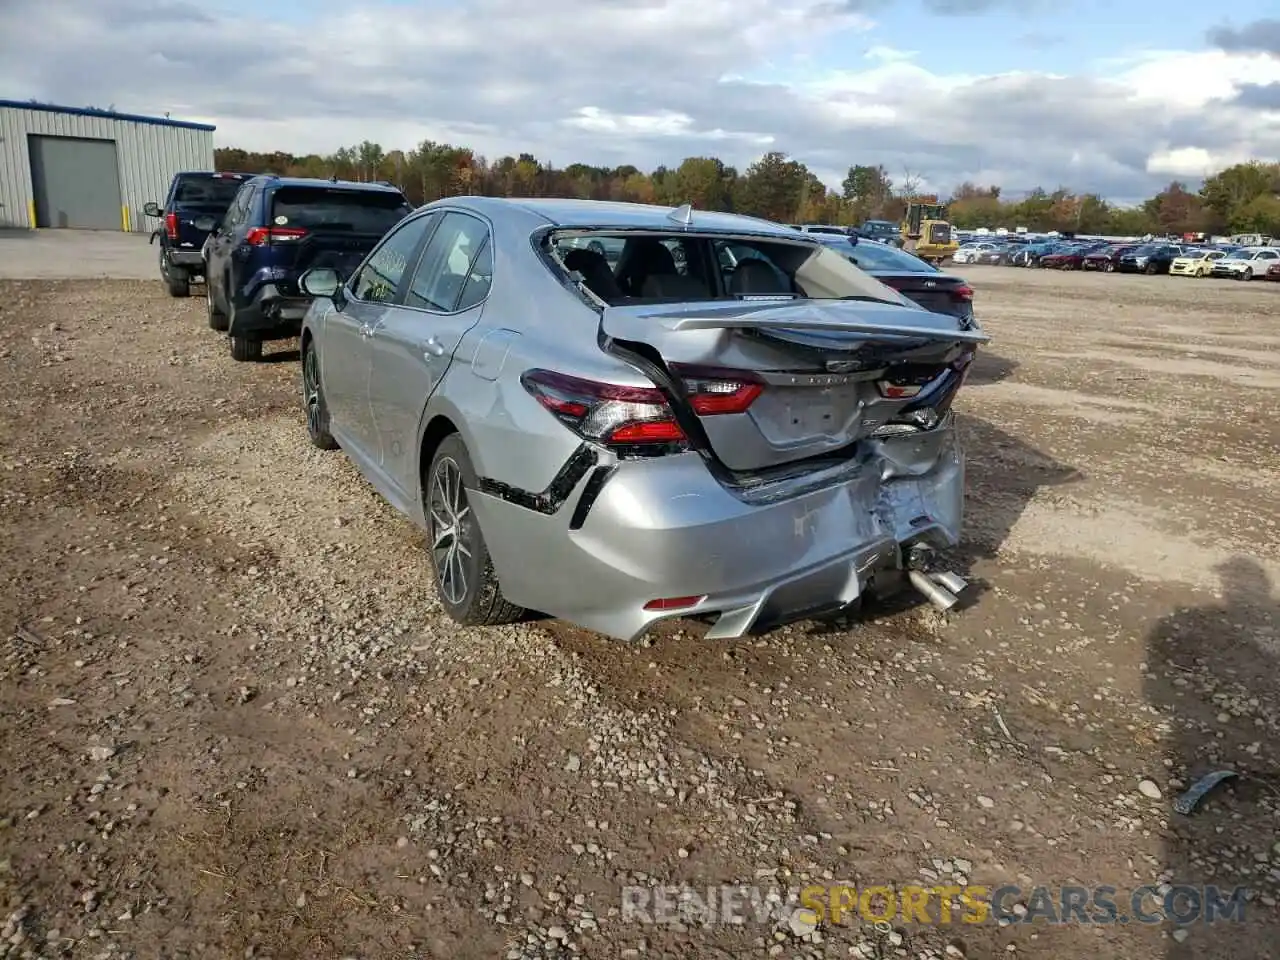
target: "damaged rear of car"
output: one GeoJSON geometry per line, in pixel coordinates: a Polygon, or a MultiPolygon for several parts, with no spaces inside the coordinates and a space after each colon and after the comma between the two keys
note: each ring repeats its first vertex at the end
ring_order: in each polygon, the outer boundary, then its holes
{"type": "MultiPolygon", "coordinates": [[[[711,619],[713,637],[733,637],[789,621],[848,610],[869,590],[894,590],[907,578],[943,609],[955,604],[959,577],[925,573],[936,551],[958,543],[962,521],[964,465],[951,407],[983,335],[975,320],[928,312],[819,243],[778,233],[762,222],[719,214],[705,227],[687,209],[679,226],[669,218],[627,227],[555,226],[536,232],[531,241],[541,264],[592,314],[597,354],[589,372],[573,365],[575,351],[520,372],[522,386],[576,443],[560,479],[565,508],[535,516],[510,487],[480,483],[474,504],[506,599],[623,638],[637,637],[656,620],[679,615],[711,619]],[[526,560],[532,541],[553,544],[533,566],[526,560]],[[614,266],[589,241],[622,249],[614,266]]],[[[568,299],[555,307],[567,339],[582,321],[568,299]]]]}
{"type": "MultiPolygon", "coordinates": [[[[929,312],[811,237],[750,217],[591,201],[467,197],[429,203],[394,228],[344,286],[332,270],[322,278],[330,300],[309,313],[302,335],[304,395],[310,439],[325,450],[340,447],[383,496],[425,528],[441,604],[457,622],[472,625],[508,622],[533,609],[624,640],[640,636],[657,620],[687,616],[709,620],[711,637],[735,637],[794,620],[846,612],[866,594],[912,583],[940,608],[954,605],[962,580],[929,568],[938,551],[959,542],[963,508],[964,464],[951,408],[979,345],[987,339],[972,316],[929,312]]],[[[302,285],[318,290],[320,271],[310,271],[302,285]]]]}

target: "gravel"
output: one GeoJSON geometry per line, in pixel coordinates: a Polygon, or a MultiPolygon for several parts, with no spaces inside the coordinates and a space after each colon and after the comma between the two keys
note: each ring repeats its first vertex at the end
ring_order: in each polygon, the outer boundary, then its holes
{"type": "Polygon", "coordinates": [[[1280,563],[1280,505],[1279,430],[1268,412],[1278,340],[1263,323],[1280,303],[1270,287],[972,268],[982,318],[996,338],[960,399],[970,456],[969,541],[952,559],[975,580],[973,604],[945,617],[911,603],[869,610],[851,630],[800,624],[737,642],[708,642],[697,625],[676,621],[635,647],[611,643],[562,623],[538,621],[487,630],[459,629],[440,615],[417,533],[372,492],[341,453],[321,454],[304,441],[295,360],[237,365],[204,323],[199,300],[170,300],[156,283],[0,283],[0,471],[0,573],[17,587],[0,597],[4,623],[0,881],[7,901],[0,957],[291,956],[428,957],[911,957],[1022,955],[1160,958],[1170,946],[1137,926],[893,925],[813,923],[783,908],[741,925],[643,925],[621,920],[622,887],[942,883],[1021,886],[1023,918],[1033,885],[1245,884],[1254,891],[1245,922],[1228,937],[1193,937],[1197,957],[1262,956],[1278,935],[1280,799],[1265,785],[1276,782],[1278,617],[1267,577],[1280,563]],[[1182,818],[1164,800],[1222,764],[1242,772],[1182,818]]]}

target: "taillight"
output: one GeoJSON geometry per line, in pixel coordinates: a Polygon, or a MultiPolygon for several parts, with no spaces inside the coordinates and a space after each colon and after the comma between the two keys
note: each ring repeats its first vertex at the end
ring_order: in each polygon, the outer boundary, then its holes
{"type": "Polygon", "coordinates": [[[248,245],[263,246],[279,242],[290,242],[299,240],[307,235],[308,231],[302,228],[280,227],[254,227],[247,231],[245,241],[248,245]]]}
{"type": "Polygon", "coordinates": [[[952,297],[961,301],[972,301],[974,294],[973,289],[967,285],[962,285],[952,289],[952,297]]]}
{"type": "Polygon", "coordinates": [[[691,408],[700,416],[706,416],[745,413],[764,390],[764,385],[752,374],[739,370],[672,364],[672,370],[682,379],[691,408]]]}
{"type": "Polygon", "coordinates": [[[548,410],[570,429],[584,438],[607,444],[625,445],[680,444],[686,439],[662,393],[657,387],[632,387],[598,382],[541,369],[526,371],[521,378],[522,385],[548,410]]]}
{"type": "Polygon", "coordinates": [[[901,399],[915,397],[947,371],[946,367],[930,365],[916,365],[906,364],[894,368],[889,376],[877,382],[877,386],[882,396],[888,399],[901,399]]]}
{"type": "MultiPolygon", "coordinates": [[[[541,369],[526,371],[521,382],[541,404],[581,437],[612,445],[683,445],[687,439],[663,393],[656,387],[633,387],[597,382],[541,369]]],[[[753,375],[741,371],[673,364],[672,369],[681,379],[689,405],[696,414],[702,417],[745,413],[765,387],[753,375]]]]}
{"type": "Polygon", "coordinates": [[[178,218],[176,212],[168,212],[165,216],[165,225],[168,239],[178,239],[178,218]]]}

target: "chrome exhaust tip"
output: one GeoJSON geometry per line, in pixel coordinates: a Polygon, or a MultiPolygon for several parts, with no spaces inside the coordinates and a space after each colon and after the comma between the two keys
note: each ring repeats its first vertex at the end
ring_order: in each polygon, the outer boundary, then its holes
{"type": "Polygon", "coordinates": [[[930,601],[935,607],[944,612],[948,611],[958,604],[959,598],[949,590],[921,571],[913,569],[908,571],[908,576],[912,585],[930,601]]]}
{"type": "Polygon", "coordinates": [[[938,584],[952,593],[957,595],[963,592],[968,585],[964,579],[952,572],[947,571],[930,573],[930,577],[938,584]]]}

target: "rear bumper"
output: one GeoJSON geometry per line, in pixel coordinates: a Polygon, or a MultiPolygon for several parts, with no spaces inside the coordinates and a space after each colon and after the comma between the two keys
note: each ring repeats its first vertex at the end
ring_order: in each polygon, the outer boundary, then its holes
{"type": "Polygon", "coordinates": [[[303,320],[312,302],[312,298],[286,295],[274,284],[264,284],[257,292],[253,299],[245,305],[237,305],[229,330],[233,336],[264,340],[287,339],[299,335],[303,320]]]}
{"type": "Polygon", "coordinates": [[[941,549],[958,543],[963,511],[964,464],[951,416],[931,433],[873,444],[860,462],[849,465],[840,481],[785,499],[770,500],[764,492],[746,500],[729,492],[712,477],[697,454],[617,462],[582,521],[580,501],[592,478],[589,473],[555,514],[545,515],[489,493],[475,493],[471,500],[508,600],[620,639],[636,639],[658,620],[691,616],[716,618],[709,637],[731,637],[850,605],[866,592],[900,581],[904,547],[920,543],[941,549]],[[701,596],[699,602],[677,610],[645,610],[651,600],[701,596]],[[581,529],[569,529],[573,514],[579,514],[581,529]]]}
{"type": "Polygon", "coordinates": [[[200,251],[174,249],[170,248],[167,252],[168,259],[171,266],[179,267],[198,274],[203,275],[205,268],[203,257],[200,251]]]}

